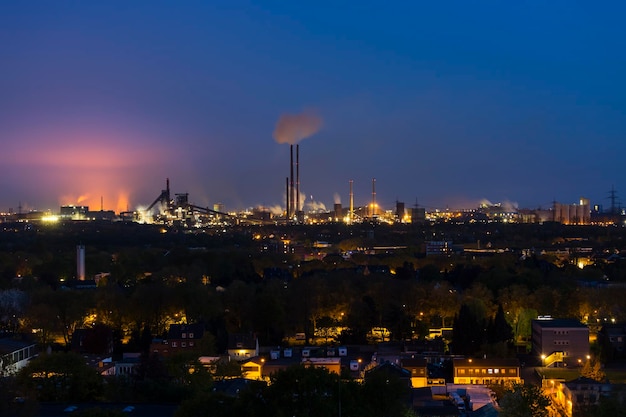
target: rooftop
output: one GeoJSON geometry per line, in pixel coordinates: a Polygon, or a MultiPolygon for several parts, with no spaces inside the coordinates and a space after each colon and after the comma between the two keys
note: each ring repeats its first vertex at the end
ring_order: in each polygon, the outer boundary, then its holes
{"type": "Polygon", "coordinates": [[[533,320],[533,325],[536,324],[543,328],[587,328],[587,326],[576,319],[564,318],[559,319],[553,319],[537,320],[533,320]]]}

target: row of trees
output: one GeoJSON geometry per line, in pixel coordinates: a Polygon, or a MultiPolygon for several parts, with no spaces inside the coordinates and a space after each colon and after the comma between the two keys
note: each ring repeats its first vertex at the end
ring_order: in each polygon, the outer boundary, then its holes
{"type": "MultiPolygon", "coordinates": [[[[469,287],[461,288],[445,280],[429,281],[416,278],[401,280],[378,274],[363,275],[351,270],[310,272],[290,281],[271,279],[260,281],[233,280],[228,286],[216,286],[198,277],[194,279],[179,275],[169,276],[153,274],[132,286],[123,286],[111,279],[93,290],[54,289],[44,283],[25,280],[21,289],[0,290],[0,327],[6,331],[38,329],[41,343],[50,343],[55,336],[68,344],[74,329],[95,323],[105,324],[118,332],[120,338],[140,333],[147,328],[152,335],[162,335],[170,322],[205,322],[218,341],[218,348],[222,347],[228,332],[256,331],[264,344],[280,344],[285,336],[304,331],[310,339],[316,330],[331,323],[347,328],[343,342],[365,342],[372,327],[387,327],[392,340],[426,337],[429,326],[444,326],[460,326],[471,312],[471,321],[483,328],[495,317],[499,304],[503,309],[502,314],[512,329],[514,340],[523,341],[530,337],[530,320],[540,314],[578,318],[592,323],[604,323],[606,318],[624,321],[626,313],[622,306],[626,290],[621,288],[584,288],[559,279],[552,281],[552,272],[546,274],[544,284],[534,289],[520,283],[512,283],[495,293],[480,280],[474,280],[469,287]]],[[[497,274],[492,269],[483,274],[497,274]]]]}

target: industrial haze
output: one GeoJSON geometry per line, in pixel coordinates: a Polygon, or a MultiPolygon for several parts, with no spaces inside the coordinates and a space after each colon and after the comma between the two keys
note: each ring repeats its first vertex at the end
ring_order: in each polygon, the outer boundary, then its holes
{"type": "Polygon", "coordinates": [[[367,1],[339,6],[334,2],[263,4],[236,0],[225,2],[38,2],[3,2],[0,6],[0,55],[3,63],[0,92],[0,212],[58,211],[61,205],[87,205],[92,210],[133,211],[154,201],[168,176],[174,191],[187,194],[192,205],[211,208],[221,202],[228,212],[264,207],[275,213],[286,211],[290,145],[299,145],[299,187],[290,210],[333,209],[336,194],[347,207],[351,179],[355,206],[370,205],[372,178],[376,178],[376,200],[383,211],[395,210],[395,200],[433,210],[477,209],[483,199],[532,209],[553,207],[553,201],[572,204],[584,196],[594,204],[610,205],[608,189],[623,189],[622,155],[626,152],[626,98],[625,68],[626,28],[620,20],[626,5],[617,2],[610,7],[553,3],[387,2],[383,5],[367,1]]]}

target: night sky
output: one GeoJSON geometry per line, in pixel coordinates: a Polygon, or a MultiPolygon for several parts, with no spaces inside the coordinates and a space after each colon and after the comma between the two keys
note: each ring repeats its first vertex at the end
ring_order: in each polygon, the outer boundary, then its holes
{"type": "Polygon", "coordinates": [[[190,202],[207,207],[221,201],[228,211],[256,206],[284,207],[285,179],[289,173],[289,146],[283,142],[300,142],[301,191],[309,203],[331,206],[336,199],[348,205],[349,180],[354,180],[355,204],[366,204],[371,198],[371,178],[376,177],[377,202],[390,210],[396,200],[433,208],[476,207],[481,200],[513,203],[524,208],[548,207],[552,200],[573,204],[582,196],[609,207],[608,193],[613,185],[625,204],[624,158],[626,147],[626,3],[575,1],[401,1],[348,1],[282,2],[238,1],[0,1],[0,209],[54,209],[61,204],[86,204],[118,211],[150,205],[170,178],[172,193],[189,193],[190,202]],[[292,126],[292,139],[277,138],[279,120],[303,121],[310,126],[292,126]]]}

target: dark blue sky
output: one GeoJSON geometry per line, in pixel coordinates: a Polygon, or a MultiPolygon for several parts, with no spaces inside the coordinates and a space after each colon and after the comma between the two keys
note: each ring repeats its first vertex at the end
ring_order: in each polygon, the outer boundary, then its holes
{"type": "Polygon", "coordinates": [[[20,1],[0,3],[0,210],[17,207],[58,209],[59,204],[82,202],[99,209],[101,195],[105,208],[122,209],[151,204],[169,176],[173,192],[189,192],[191,202],[205,206],[222,201],[228,210],[263,205],[284,207],[285,178],[288,174],[288,146],[274,141],[273,131],[280,115],[313,112],[324,120],[320,132],[301,142],[301,191],[310,200],[330,206],[337,195],[347,205],[349,179],[354,180],[355,202],[362,205],[370,200],[371,180],[375,176],[378,203],[390,209],[396,199],[429,207],[475,207],[480,200],[516,202],[521,207],[547,207],[553,199],[569,204],[584,196],[607,207],[610,187],[625,195],[623,159],[626,149],[626,6],[622,2],[526,1],[508,2],[386,2],[122,1],[20,1]]]}

